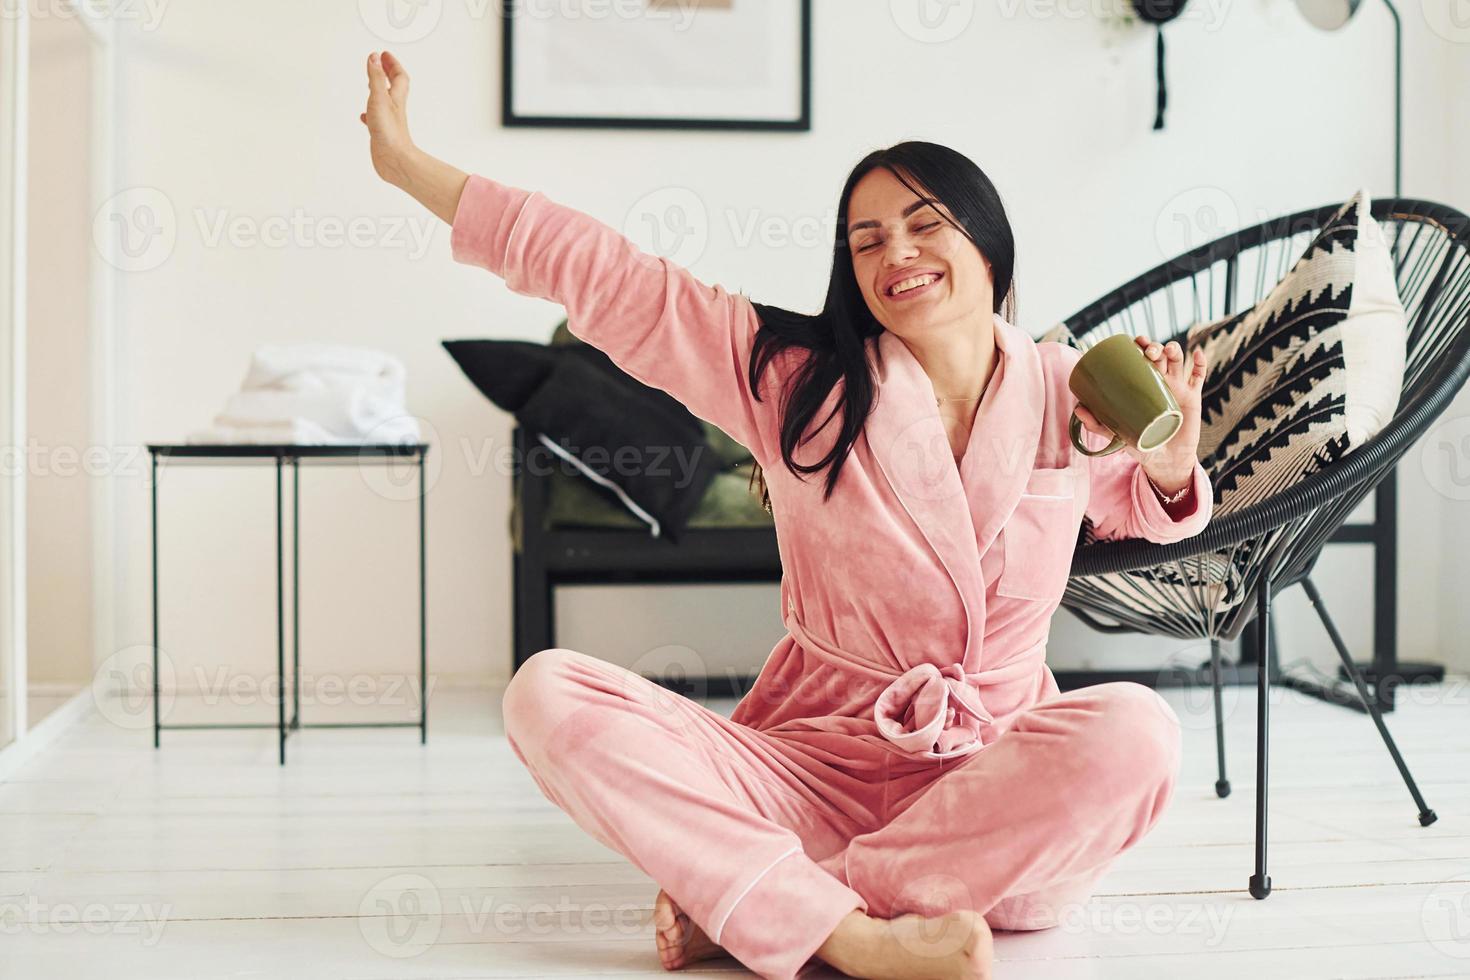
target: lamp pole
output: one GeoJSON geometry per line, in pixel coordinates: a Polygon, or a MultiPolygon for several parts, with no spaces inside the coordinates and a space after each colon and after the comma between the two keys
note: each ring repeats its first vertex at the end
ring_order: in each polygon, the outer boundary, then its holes
{"type": "MultiPolygon", "coordinates": [[[[1364,666],[1364,674],[1372,683],[1380,709],[1393,711],[1395,683],[1443,680],[1444,666],[1437,664],[1400,661],[1397,656],[1397,467],[1393,467],[1375,488],[1374,524],[1365,530],[1374,546],[1374,611],[1372,663],[1364,666]]],[[[1400,16],[1392,0],[1383,0],[1394,22],[1394,139],[1393,198],[1402,196],[1402,26],[1400,16]]],[[[1357,12],[1363,0],[1294,0],[1300,12],[1313,26],[1330,31],[1342,28],[1357,12]]],[[[1308,679],[1293,679],[1283,676],[1282,682],[1335,703],[1362,709],[1356,698],[1333,689],[1327,689],[1308,679]]],[[[1364,541],[1362,529],[1343,527],[1328,541],[1364,541]]],[[[1399,238],[1396,234],[1391,248],[1396,271],[1399,260],[1399,238]]]]}
{"type": "Polygon", "coordinates": [[[1394,108],[1395,128],[1394,173],[1394,197],[1401,197],[1402,118],[1402,27],[1399,13],[1391,0],[1383,0],[1394,21],[1395,49],[1395,104],[1394,108]]]}

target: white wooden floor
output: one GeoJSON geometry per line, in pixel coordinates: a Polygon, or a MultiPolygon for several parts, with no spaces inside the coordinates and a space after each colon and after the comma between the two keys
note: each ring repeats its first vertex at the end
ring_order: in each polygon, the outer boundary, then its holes
{"type": "MultiPolygon", "coordinates": [[[[498,691],[436,691],[427,748],[409,731],[312,731],[294,737],[288,767],[276,766],[273,732],[166,733],[162,751],[152,750],[149,732],[93,713],[0,787],[0,978],[402,978],[662,976],[648,920],[656,885],[582,832],[542,798],[500,734],[498,691]]],[[[1411,694],[1389,722],[1440,821],[1425,829],[1367,717],[1283,691],[1273,703],[1271,898],[1261,903],[1245,895],[1252,843],[1254,699],[1251,689],[1228,691],[1229,748],[1236,793],[1223,801],[1214,796],[1214,751],[1207,702],[1194,705],[1171,693],[1187,729],[1185,775],[1170,812],[1144,843],[1121,859],[1097,898],[1055,931],[998,936],[999,978],[1251,978],[1470,976],[1470,685],[1458,678],[1411,694]]],[[[746,975],[737,962],[723,958],[684,972],[746,975]]],[[[212,704],[200,712],[219,721],[230,708],[212,704]]]]}

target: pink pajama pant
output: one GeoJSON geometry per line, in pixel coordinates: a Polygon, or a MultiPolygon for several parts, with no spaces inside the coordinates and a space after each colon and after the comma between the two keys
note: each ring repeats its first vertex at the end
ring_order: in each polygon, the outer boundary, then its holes
{"type": "MultiPolygon", "coordinates": [[[[959,907],[977,910],[997,929],[1037,929],[1055,925],[1069,903],[1084,903],[1112,861],[1151,830],[1171,798],[1180,763],[1180,722],[1158,693],[1138,683],[1114,682],[1063,692],[1023,710],[998,739],[974,755],[942,764],[879,752],[886,760],[857,771],[774,734],[740,725],[625,668],[570,649],[552,648],[537,653],[518,668],[504,694],[503,715],[508,741],[543,793],[594,838],[620,853],[656,881],[714,941],[759,976],[783,980],[797,976],[844,917],[855,908],[884,919],[910,912],[933,916],[959,907]]],[[[874,757],[871,745],[854,739],[854,756],[874,757]]]]}

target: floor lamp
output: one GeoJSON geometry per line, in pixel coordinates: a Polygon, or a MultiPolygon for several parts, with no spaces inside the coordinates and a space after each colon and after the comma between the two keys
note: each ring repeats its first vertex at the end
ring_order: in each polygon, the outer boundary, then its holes
{"type": "MultiPolygon", "coordinates": [[[[1443,680],[1444,668],[1438,664],[1398,662],[1396,655],[1397,568],[1396,471],[1391,471],[1375,490],[1375,523],[1373,527],[1375,550],[1375,589],[1384,598],[1375,597],[1374,658],[1372,665],[1363,665],[1364,676],[1375,685],[1375,696],[1383,710],[1393,710],[1393,691],[1380,689],[1379,678],[1392,678],[1391,682],[1443,680]]],[[[1402,29],[1399,14],[1391,0],[1382,0],[1394,20],[1394,155],[1393,192],[1395,199],[1401,196],[1402,126],[1402,29]]],[[[1295,0],[1296,7],[1308,22],[1321,30],[1334,31],[1346,25],[1362,6],[1362,0],[1295,0]]],[[[1345,701],[1334,695],[1329,700],[1359,708],[1356,697],[1345,701]]],[[[1329,692],[1314,689],[1306,692],[1321,696],[1329,692]]],[[[1299,685],[1317,687],[1311,682],[1303,679],[1299,685]]],[[[1346,670],[1339,669],[1340,677],[1347,679],[1346,670]]],[[[1344,540],[1361,540],[1360,536],[1344,540]]]]}
{"type": "MultiPolygon", "coordinates": [[[[1362,0],[1295,0],[1296,9],[1314,26],[1325,31],[1335,31],[1348,23],[1362,5],[1362,0]]],[[[1402,106],[1402,31],[1400,17],[1391,0],[1382,0],[1393,18],[1395,39],[1395,110],[1394,197],[1401,196],[1402,106]]]]}

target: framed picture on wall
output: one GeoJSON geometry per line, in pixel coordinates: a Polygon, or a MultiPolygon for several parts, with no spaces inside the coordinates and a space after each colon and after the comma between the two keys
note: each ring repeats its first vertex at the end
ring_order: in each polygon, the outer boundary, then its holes
{"type": "Polygon", "coordinates": [[[595,3],[569,3],[552,0],[507,0],[502,5],[502,122],[504,126],[768,130],[810,131],[811,0],[612,0],[595,3]]]}

